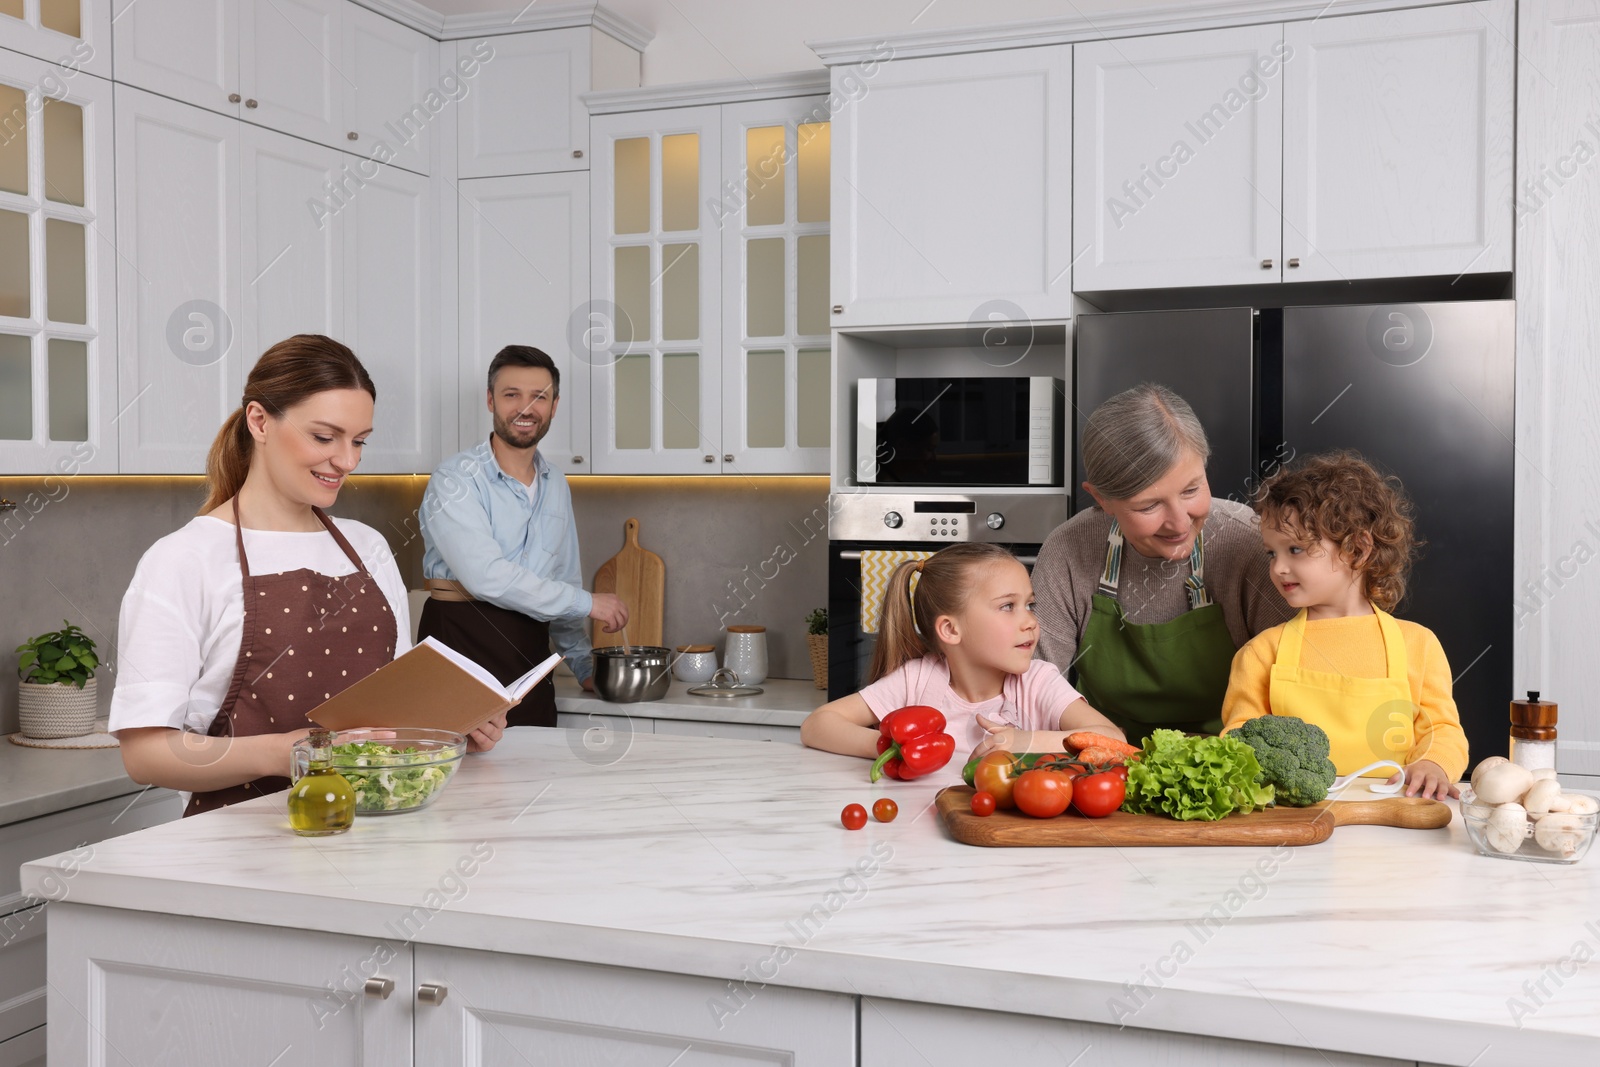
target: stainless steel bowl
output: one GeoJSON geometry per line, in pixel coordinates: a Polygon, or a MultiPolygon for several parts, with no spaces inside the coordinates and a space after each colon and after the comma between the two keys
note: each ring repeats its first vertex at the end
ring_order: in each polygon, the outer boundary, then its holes
{"type": "Polygon", "coordinates": [[[593,649],[595,690],[602,698],[610,702],[627,703],[659,699],[665,695],[671,680],[671,650],[665,647],[634,645],[628,653],[619,647],[593,649]]]}

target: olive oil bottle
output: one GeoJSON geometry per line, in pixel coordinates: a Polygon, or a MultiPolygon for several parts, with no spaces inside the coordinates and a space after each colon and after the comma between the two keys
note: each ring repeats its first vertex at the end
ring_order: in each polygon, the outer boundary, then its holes
{"type": "Polygon", "coordinates": [[[331,766],[332,731],[314,730],[308,737],[296,742],[294,748],[294,776],[288,797],[288,814],[291,827],[300,836],[325,836],[345,832],[353,823],[356,811],[356,795],[348,780],[331,766]]]}

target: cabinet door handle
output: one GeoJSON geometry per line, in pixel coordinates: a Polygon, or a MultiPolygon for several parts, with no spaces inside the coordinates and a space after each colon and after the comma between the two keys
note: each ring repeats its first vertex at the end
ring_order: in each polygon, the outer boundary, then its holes
{"type": "Polygon", "coordinates": [[[238,104],[243,99],[239,93],[229,93],[228,100],[231,103],[238,104]]]}
{"type": "Polygon", "coordinates": [[[723,455],[723,461],[727,463],[731,463],[735,460],[733,454],[729,453],[723,455]]]}
{"type": "Polygon", "coordinates": [[[842,314],[844,309],[842,305],[833,305],[831,309],[833,314],[842,314]]]}
{"type": "Polygon", "coordinates": [[[572,464],[582,464],[584,461],[584,457],[581,455],[574,455],[572,458],[572,464]]]}
{"type": "Polygon", "coordinates": [[[390,996],[394,988],[393,980],[381,977],[373,977],[366,980],[364,987],[364,992],[367,997],[385,1000],[390,996]]]}
{"type": "Polygon", "coordinates": [[[706,454],[703,458],[704,462],[709,464],[715,462],[715,457],[711,454],[706,454]]]}
{"type": "Polygon", "coordinates": [[[347,139],[351,141],[355,141],[359,140],[359,134],[355,131],[351,131],[347,133],[347,139]]]}
{"type": "Polygon", "coordinates": [[[245,108],[254,109],[258,107],[258,103],[254,98],[245,100],[245,108]]]}
{"type": "Polygon", "coordinates": [[[1268,258],[1261,261],[1261,269],[1266,270],[1272,269],[1274,263],[1273,259],[1268,258]]]}
{"type": "Polygon", "coordinates": [[[418,986],[416,997],[419,1002],[436,1006],[440,1004],[446,999],[448,992],[447,987],[441,984],[429,983],[424,983],[418,986]]]}
{"type": "Polygon", "coordinates": [[[1300,259],[1297,257],[1292,257],[1287,260],[1287,266],[1290,268],[1298,268],[1300,265],[1300,259]]]}
{"type": "Polygon", "coordinates": [[[580,150],[573,150],[572,157],[579,159],[583,158],[584,154],[583,150],[579,149],[580,150]]]}

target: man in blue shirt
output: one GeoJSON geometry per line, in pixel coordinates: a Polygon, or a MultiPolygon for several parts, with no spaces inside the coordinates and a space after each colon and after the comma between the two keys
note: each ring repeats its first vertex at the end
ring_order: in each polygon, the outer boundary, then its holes
{"type": "MultiPolygon", "coordinates": [[[[592,690],[591,645],[582,620],[592,618],[614,633],[627,622],[627,607],[617,595],[586,592],[582,586],[579,549],[569,487],[563,474],[554,470],[536,448],[548,432],[559,404],[560,372],[549,355],[531,346],[513,345],[500,350],[489,366],[487,403],[494,420],[491,438],[446,460],[431,476],[418,516],[425,547],[423,570],[430,596],[421,613],[419,636],[432,636],[483,665],[504,683],[518,678],[555,649],[565,658],[586,690],[592,690]]],[[[553,680],[547,677],[507,714],[507,725],[556,726],[553,680]]]]}

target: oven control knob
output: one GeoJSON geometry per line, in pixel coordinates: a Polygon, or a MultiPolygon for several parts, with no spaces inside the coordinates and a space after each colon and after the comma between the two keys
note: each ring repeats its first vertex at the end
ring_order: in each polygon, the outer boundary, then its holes
{"type": "Polygon", "coordinates": [[[903,518],[899,512],[891,511],[885,514],[883,521],[886,527],[893,529],[898,529],[903,523],[903,518]]]}
{"type": "Polygon", "coordinates": [[[1004,526],[1005,520],[1003,515],[998,512],[992,512],[987,515],[986,522],[987,526],[993,530],[999,530],[1004,526]]]}

